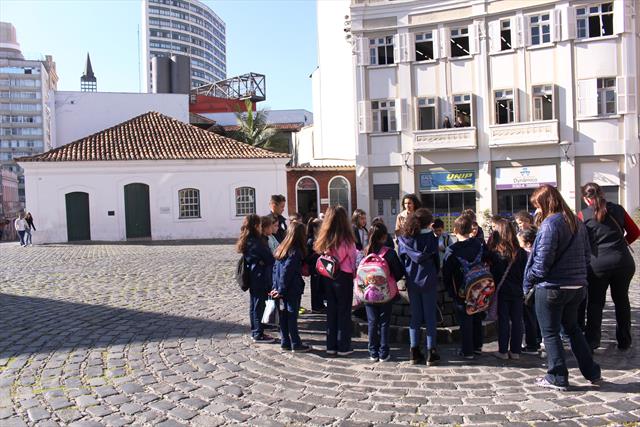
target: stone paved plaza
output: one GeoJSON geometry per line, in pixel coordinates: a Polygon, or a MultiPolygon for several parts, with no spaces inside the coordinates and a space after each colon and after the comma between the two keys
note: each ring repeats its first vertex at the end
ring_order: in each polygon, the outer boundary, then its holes
{"type": "Polygon", "coordinates": [[[557,392],[533,386],[534,379],[543,373],[544,359],[525,355],[518,361],[500,361],[488,353],[498,347],[494,341],[485,345],[486,354],[473,361],[464,361],[454,355],[452,346],[442,346],[443,363],[437,367],[413,366],[407,362],[407,346],[392,350],[393,359],[386,363],[369,363],[365,339],[356,339],[356,352],[349,358],[326,358],[324,352],[322,315],[302,315],[303,338],[316,347],[310,354],[281,353],[278,345],[254,345],[248,337],[247,295],[237,290],[232,278],[236,257],[232,245],[180,242],[164,244],[92,245],[52,245],[21,248],[16,244],[0,243],[0,423],[1,427],[26,425],[49,426],[192,425],[211,426],[237,423],[251,425],[429,425],[433,424],[556,425],[631,425],[640,421],[640,281],[637,273],[632,288],[635,348],[626,353],[617,352],[611,339],[615,327],[610,304],[606,309],[604,344],[609,347],[595,354],[606,382],[594,387],[581,378],[571,356],[571,391],[557,392]]]}

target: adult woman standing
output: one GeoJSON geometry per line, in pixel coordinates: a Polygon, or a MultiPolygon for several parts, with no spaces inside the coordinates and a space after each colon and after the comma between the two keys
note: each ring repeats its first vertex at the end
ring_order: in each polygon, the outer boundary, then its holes
{"type": "Polygon", "coordinates": [[[616,337],[619,349],[624,351],[630,348],[632,339],[631,332],[631,311],[628,292],[630,282],[635,272],[635,262],[627,246],[636,240],[640,234],[640,230],[621,205],[606,201],[602,190],[598,184],[588,183],[582,187],[583,200],[588,206],[577,215],[586,226],[591,244],[591,263],[588,272],[588,290],[587,319],[585,336],[591,348],[594,349],[600,347],[602,314],[605,303],[607,288],[611,286],[611,297],[615,306],[616,324],[616,337]]]}
{"type": "Polygon", "coordinates": [[[353,279],[356,266],[356,259],[358,252],[355,246],[354,235],[345,209],[340,206],[332,206],[327,209],[321,227],[314,245],[314,250],[319,254],[327,254],[333,256],[338,262],[338,272],[333,279],[322,278],[325,285],[325,295],[327,302],[327,346],[326,350],[328,355],[346,356],[352,353],[351,342],[351,311],[353,296],[353,279]]]}
{"type": "Polygon", "coordinates": [[[410,213],[412,213],[421,207],[421,202],[415,194],[406,194],[402,200],[402,205],[404,210],[397,215],[396,223],[395,228],[395,233],[398,237],[403,234],[402,229],[407,217],[410,213]]]}
{"type": "Polygon", "coordinates": [[[590,247],[585,227],[572,212],[557,189],[549,185],[541,185],[531,196],[532,205],[538,210],[535,221],[539,229],[526,267],[523,286],[525,294],[535,286],[535,304],[537,317],[540,325],[547,354],[548,364],[547,375],[535,381],[538,386],[561,390],[568,389],[568,372],[560,333],[561,327],[570,340],[571,349],[577,360],[582,375],[594,384],[602,380],[600,366],[594,362],[588,345],[578,325],[578,307],[586,296],[587,270],[590,260],[590,247]]]}

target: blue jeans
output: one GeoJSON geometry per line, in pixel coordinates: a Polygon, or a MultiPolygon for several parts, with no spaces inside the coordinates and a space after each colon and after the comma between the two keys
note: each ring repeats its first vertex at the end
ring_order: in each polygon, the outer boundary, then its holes
{"type": "Polygon", "coordinates": [[[368,336],[369,340],[368,347],[370,356],[385,359],[389,354],[389,331],[392,302],[386,302],[388,303],[375,305],[373,304],[365,304],[368,322],[368,336]]]}
{"type": "Polygon", "coordinates": [[[513,353],[521,353],[522,338],[523,330],[523,308],[522,297],[513,297],[498,295],[498,344],[500,353],[506,353],[510,350],[513,353]]]}
{"type": "Polygon", "coordinates": [[[351,350],[351,338],[352,328],[351,311],[353,296],[353,275],[340,272],[335,280],[323,278],[322,282],[325,286],[325,294],[327,301],[327,340],[326,347],[328,351],[334,351],[345,352],[351,350]]]}
{"type": "Polygon", "coordinates": [[[564,351],[560,334],[561,327],[570,339],[571,349],[577,360],[580,371],[586,379],[591,380],[599,378],[601,374],[600,366],[593,360],[589,346],[583,334],[578,325],[577,316],[578,307],[585,297],[587,288],[573,289],[549,289],[541,287],[537,287],[535,295],[535,304],[537,316],[541,329],[548,360],[548,368],[546,378],[551,383],[562,386],[568,386],[568,370],[566,366],[564,351]]]}
{"type": "Polygon", "coordinates": [[[408,291],[410,306],[411,316],[409,333],[410,337],[410,347],[418,347],[419,343],[421,328],[423,324],[426,326],[426,341],[424,347],[427,350],[436,348],[437,340],[437,286],[432,286],[422,291],[416,290],[409,287],[408,291]]]}
{"type": "Polygon", "coordinates": [[[250,302],[249,307],[251,331],[253,339],[263,335],[264,329],[261,320],[264,313],[266,298],[267,300],[267,292],[263,290],[259,290],[249,289],[250,297],[250,302]]]}
{"type": "Polygon", "coordinates": [[[466,314],[465,304],[454,303],[454,308],[460,328],[461,336],[461,350],[464,356],[473,355],[474,350],[481,350],[483,343],[482,318],[483,313],[479,313],[472,315],[466,314]]]}
{"type": "Polygon", "coordinates": [[[28,230],[25,230],[25,245],[33,244],[32,243],[32,233],[30,229],[26,229],[28,230]]]}
{"type": "Polygon", "coordinates": [[[19,240],[20,238],[20,244],[21,246],[25,246],[26,245],[25,240],[25,235],[26,231],[22,230],[23,231],[18,230],[19,240]]]}
{"type": "Polygon", "coordinates": [[[275,301],[278,305],[281,340],[281,347],[290,349],[301,344],[301,340],[298,329],[298,311],[300,307],[300,296],[295,295],[288,298],[283,298],[284,310],[279,309],[281,308],[280,301],[275,301]]]}

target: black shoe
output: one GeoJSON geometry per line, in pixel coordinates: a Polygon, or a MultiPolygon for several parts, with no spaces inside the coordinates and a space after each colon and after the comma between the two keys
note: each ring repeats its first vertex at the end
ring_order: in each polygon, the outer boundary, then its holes
{"type": "Polygon", "coordinates": [[[410,363],[413,364],[417,364],[424,363],[424,357],[420,351],[419,347],[411,347],[410,350],[410,363]]]}
{"type": "Polygon", "coordinates": [[[437,365],[441,358],[440,357],[436,350],[437,349],[430,349],[428,352],[426,363],[427,366],[432,366],[437,365]]]}
{"type": "Polygon", "coordinates": [[[255,337],[252,338],[255,343],[274,343],[275,341],[275,339],[268,335],[265,334],[255,337]]]}
{"type": "Polygon", "coordinates": [[[538,354],[540,350],[539,349],[524,347],[523,346],[520,353],[532,355],[536,355],[538,354]]]}
{"type": "Polygon", "coordinates": [[[295,345],[293,346],[291,351],[294,353],[302,353],[310,351],[312,348],[311,346],[304,344],[300,343],[302,344],[295,345]]]}

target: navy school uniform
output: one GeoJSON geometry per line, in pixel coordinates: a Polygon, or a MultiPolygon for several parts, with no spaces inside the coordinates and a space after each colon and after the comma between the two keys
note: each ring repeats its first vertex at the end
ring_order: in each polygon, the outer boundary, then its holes
{"type": "Polygon", "coordinates": [[[258,237],[249,237],[243,255],[245,259],[245,264],[249,271],[250,283],[249,293],[250,295],[250,321],[252,337],[257,338],[264,334],[264,330],[261,320],[264,312],[265,304],[268,294],[272,287],[272,272],[274,261],[275,261],[269,248],[262,238],[258,237]]]}
{"type": "Polygon", "coordinates": [[[304,282],[302,276],[302,267],[303,257],[301,252],[296,249],[292,249],[285,258],[276,261],[273,270],[273,288],[282,296],[281,301],[278,301],[281,339],[281,347],[287,349],[291,349],[302,344],[299,334],[297,325],[298,311],[300,307],[300,300],[304,287],[304,282]]]}

